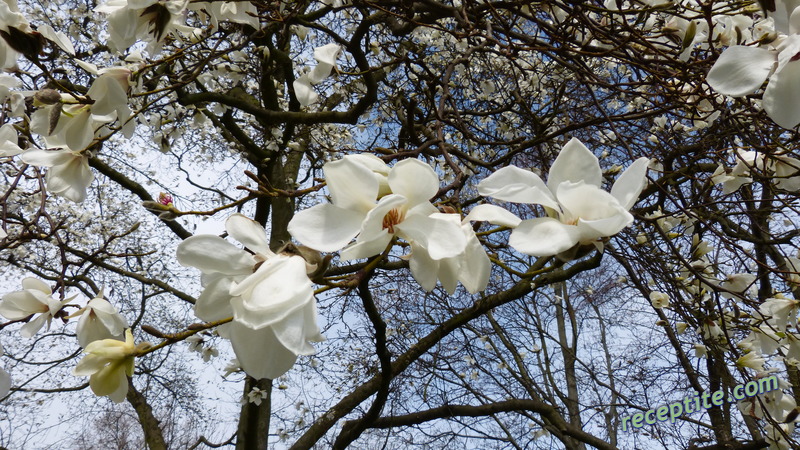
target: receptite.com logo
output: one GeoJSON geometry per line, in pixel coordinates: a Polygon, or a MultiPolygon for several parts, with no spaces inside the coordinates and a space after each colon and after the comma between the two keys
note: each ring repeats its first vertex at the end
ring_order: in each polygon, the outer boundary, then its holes
{"type": "MultiPolygon", "coordinates": [[[[701,411],[701,409],[708,409],[714,406],[721,406],[725,400],[725,393],[722,389],[711,393],[707,391],[701,394],[696,392],[680,401],[665,405],[629,416],[622,417],[622,430],[627,432],[629,421],[633,428],[642,428],[645,424],[652,425],[659,421],[669,420],[672,424],[682,415],[701,411]]],[[[742,385],[738,385],[731,390],[731,396],[726,400],[730,403],[778,389],[778,377],[774,375],[757,381],[751,381],[742,385]]]]}

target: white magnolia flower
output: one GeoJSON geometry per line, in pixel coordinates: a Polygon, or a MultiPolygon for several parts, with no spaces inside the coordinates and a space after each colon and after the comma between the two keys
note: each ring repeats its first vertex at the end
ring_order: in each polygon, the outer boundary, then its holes
{"type": "Polygon", "coordinates": [[[74,150],[83,150],[93,142],[97,133],[104,130],[104,126],[116,120],[126,137],[132,137],[136,123],[130,119],[132,112],[128,104],[131,70],[124,67],[111,67],[99,69],[94,64],[78,61],[80,66],[97,77],[92,83],[85,96],[75,97],[68,94],[61,94],[61,100],[38,108],[31,117],[31,131],[43,136],[47,147],[67,147],[74,150]],[[53,121],[54,116],[58,121],[53,121]]]}
{"type": "Polygon", "coordinates": [[[94,176],[88,165],[89,155],[85,152],[78,152],[65,148],[51,150],[35,149],[29,149],[22,154],[21,159],[27,164],[49,168],[46,175],[46,182],[48,191],[62,196],[75,202],[82,202],[86,197],[86,190],[93,180],[94,176]]]}
{"type": "Polygon", "coordinates": [[[798,310],[800,310],[800,301],[776,296],[776,297],[765,300],[759,308],[759,311],[765,319],[768,324],[778,331],[785,332],[787,325],[796,323],[797,319],[798,310]]]}
{"type": "MultiPolygon", "coordinates": [[[[720,287],[734,293],[740,293],[744,295],[753,295],[755,288],[754,284],[756,280],[755,274],[743,273],[734,274],[728,275],[725,280],[718,284],[720,287]]],[[[724,298],[733,299],[736,295],[729,292],[721,292],[721,296],[724,298]]]]}
{"type": "Polygon", "coordinates": [[[90,387],[96,396],[109,396],[112,401],[119,403],[125,399],[128,389],[128,377],[133,375],[135,354],[136,349],[131,331],[129,328],[125,332],[125,341],[113,339],[106,339],[92,342],[83,350],[86,355],[73,370],[73,376],[90,376],[90,387]]]}
{"type": "Polygon", "coordinates": [[[123,336],[124,331],[128,326],[127,321],[119,313],[117,309],[107,300],[103,296],[102,290],[98,296],[90,300],[85,306],[69,317],[75,317],[80,316],[77,327],[77,335],[79,343],[82,348],[86,348],[88,344],[94,341],[106,339],[116,339],[120,340],[123,336]]]}
{"type": "Polygon", "coordinates": [[[196,302],[195,313],[201,319],[211,321],[233,316],[227,331],[238,360],[247,374],[255,378],[278,378],[291,368],[299,354],[307,355],[316,352],[309,343],[324,340],[317,325],[317,311],[311,283],[307,275],[306,261],[302,257],[283,254],[277,255],[270,250],[264,229],[260,224],[240,214],[234,214],[225,222],[228,234],[246,246],[253,255],[217,236],[201,235],[190,237],[179,245],[177,255],[180,264],[199,268],[203,273],[204,291],[196,302]]]}
{"type": "Polygon", "coordinates": [[[258,12],[254,4],[248,1],[216,1],[212,2],[191,2],[188,6],[190,10],[204,10],[210,17],[213,28],[218,30],[220,21],[228,21],[252,26],[254,28],[259,28],[258,12]]]}
{"type": "Polygon", "coordinates": [[[609,193],[601,189],[603,176],[597,159],[578,139],[574,138],[563,147],[550,170],[546,185],[537,174],[511,165],[500,169],[479,183],[478,190],[481,195],[511,202],[543,205],[550,217],[525,220],[511,233],[509,244],[520,252],[534,256],[553,256],[580,244],[599,244],[598,239],[616,234],[632,222],[633,218],[628,211],[637,200],[646,183],[646,172],[650,161],[646,158],[639,158],[620,175],[609,193]]]}
{"type": "Polygon", "coordinates": [[[705,345],[701,344],[694,344],[695,356],[696,357],[698,358],[707,357],[707,348],[705,345]]]}
{"type": "Polygon", "coordinates": [[[317,65],[311,71],[300,76],[293,82],[293,86],[297,100],[304,107],[310,105],[318,100],[318,95],[314,90],[312,86],[319,83],[329,76],[331,72],[336,65],[336,60],[342,48],[337,44],[332,43],[314,49],[314,57],[317,61],[317,65]]]}
{"type": "Polygon", "coordinates": [[[792,191],[800,190],[800,160],[785,155],[775,154],[766,156],[753,151],[736,150],[737,163],[729,174],[725,171],[724,166],[720,165],[711,177],[713,183],[723,185],[723,193],[727,194],[735,191],[741,186],[752,182],[751,174],[755,172],[771,177],[777,188],[792,191]]]}
{"type": "Polygon", "coordinates": [[[0,302],[0,315],[10,320],[21,320],[35,314],[39,314],[20,328],[20,335],[26,338],[30,338],[46,324],[49,326],[52,320],[59,312],[66,303],[73,299],[70,298],[60,301],[53,298],[51,288],[43,281],[29,277],[22,280],[23,290],[9,293],[4,296],[0,302]]]}
{"type": "Polygon", "coordinates": [[[117,120],[122,129],[125,136],[130,138],[134,130],[135,122],[129,119],[132,113],[128,103],[128,93],[130,89],[130,79],[132,72],[129,68],[117,66],[99,69],[94,64],[78,61],[79,65],[97,77],[90,86],[86,96],[94,102],[91,106],[91,116],[93,121],[98,124],[108,123],[117,120]]]}
{"type": "Polygon", "coordinates": [[[117,51],[123,51],[140,39],[158,42],[172,31],[183,28],[184,12],[188,2],[181,0],[110,0],[95,8],[96,12],[108,14],[108,29],[110,36],[110,43],[117,51]]]}
{"type": "MultiPolygon", "coordinates": [[[[784,394],[784,389],[791,389],[791,385],[783,379],[778,378],[778,388],[767,392],[761,393],[756,397],[749,397],[742,400],[736,405],[742,413],[761,419],[767,416],[780,420],[786,417],[787,413],[795,408],[796,404],[792,396],[784,394]]],[[[763,376],[769,376],[765,374],[756,374],[754,381],[756,381],[763,376]]]]}
{"type": "Polygon", "coordinates": [[[340,255],[343,260],[364,258],[376,255],[383,251],[395,235],[425,249],[432,260],[438,260],[457,256],[463,252],[467,243],[458,221],[450,220],[438,211],[429,201],[439,190],[439,178],[430,166],[416,159],[406,159],[394,165],[387,178],[391,194],[385,195],[376,202],[381,190],[380,174],[349,157],[326,164],[323,168],[333,204],[321,204],[297,213],[289,224],[289,232],[304,245],[320,251],[331,252],[341,249],[356,237],[355,243],[342,250],[340,255]]]}
{"type": "Polygon", "coordinates": [[[657,291],[652,291],[649,296],[651,303],[654,308],[668,308],[670,305],[669,300],[669,296],[665,293],[657,291]]]}
{"type": "Polygon", "coordinates": [[[767,46],[755,47],[737,45],[727,48],[721,55],[709,72],[707,79],[708,84],[719,93],[735,97],[743,96],[754,93],[769,78],[769,82],[764,92],[762,104],[769,117],[784,128],[794,128],[800,121],[800,93],[794,88],[800,76],[800,63],[795,59],[800,50],[800,31],[797,20],[788,20],[797,10],[797,2],[778,2],[778,7],[773,16],[777,30],[789,35],[781,35],[767,46]]]}
{"type": "Polygon", "coordinates": [[[459,225],[467,241],[464,251],[458,255],[440,260],[433,260],[424,247],[411,242],[412,251],[409,260],[409,266],[416,281],[427,291],[431,291],[435,286],[438,279],[449,294],[453,294],[459,281],[464,285],[468,292],[473,293],[483,291],[488,283],[491,270],[491,262],[483,247],[478,239],[470,221],[487,221],[493,224],[514,228],[521,222],[519,218],[505,209],[492,205],[477,205],[462,221],[458,214],[433,214],[443,220],[449,220],[459,225]]]}
{"type": "Polygon", "coordinates": [[[269,393],[265,390],[262,390],[256,387],[253,387],[250,392],[248,392],[245,399],[243,399],[243,403],[253,403],[256,405],[260,405],[264,399],[266,399],[269,393]]]}
{"type": "Polygon", "coordinates": [[[737,367],[748,367],[755,370],[759,372],[764,372],[764,367],[765,359],[758,354],[761,352],[751,351],[739,358],[736,362],[737,367]]]}

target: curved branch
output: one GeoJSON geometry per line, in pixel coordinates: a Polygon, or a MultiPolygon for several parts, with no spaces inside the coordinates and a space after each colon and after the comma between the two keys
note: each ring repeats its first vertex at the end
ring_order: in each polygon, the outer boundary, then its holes
{"type": "Polygon", "coordinates": [[[601,450],[613,450],[617,447],[606,442],[567,423],[556,408],[544,402],[527,399],[512,399],[478,406],[468,405],[447,405],[427,410],[400,416],[383,417],[375,421],[370,427],[375,428],[390,428],[402,426],[411,426],[434,420],[455,417],[480,417],[503,412],[528,411],[536,412],[549,420],[551,424],[565,434],[601,450]]]}

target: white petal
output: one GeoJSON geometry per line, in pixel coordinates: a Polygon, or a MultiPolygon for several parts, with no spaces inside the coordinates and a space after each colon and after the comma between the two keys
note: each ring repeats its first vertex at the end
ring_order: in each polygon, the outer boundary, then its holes
{"type": "Polygon", "coordinates": [[[485,197],[492,197],[504,201],[532,204],[539,204],[558,210],[558,205],[550,191],[539,176],[528,170],[524,170],[514,166],[508,166],[498,170],[478,184],[478,193],[485,197]]]}
{"type": "Polygon", "coordinates": [[[732,46],[723,52],[709,72],[707,82],[714,90],[722,94],[733,96],[743,96],[754,92],[759,89],[771,72],[776,61],[776,53],[763,48],[742,46],[732,46]]]}
{"type": "Polygon", "coordinates": [[[46,299],[41,298],[44,294],[38,296],[32,291],[16,291],[4,295],[0,304],[0,315],[10,320],[18,320],[23,319],[35,313],[40,313],[48,311],[46,299]]]}
{"type": "Polygon", "coordinates": [[[552,256],[569,249],[578,243],[580,239],[580,232],[576,226],[564,224],[554,218],[539,218],[522,221],[520,225],[512,231],[508,244],[522,253],[534,256],[552,256]]]}
{"type": "Polygon", "coordinates": [[[64,51],[71,55],[75,55],[75,50],[72,44],[66,34],[62,32],[56,32],[49,24],[40,24],[37,28],[37,32],[41,33],[44,37],[58,45],[64,51]]]}
{"type": "Polygon", "coordinates": [[[451,295],[453,295],[457,287],[459,279],[460,269],[466,261],[464,254],[455,257],[442,259],[440,262],[439,270],[437,274],[442,287],[451,295]]]}
{"type": "Polygon", "coordinates": [[[340,250],[352,240],[359,233],[365,215],[357,211],[345,209],[329,204],[320,204],[295,214],[289,223],[288,230],[293,237],[308,247],[324,252],[331,252],[340,250]]]}
{"type": "Polygon", "coordinates": [[[311,283],[306,273],[305,259],[298,256],[278,256],[264,262],[255,273],[231,287],[230,294],[234,297],[231,301],[235,319],[238,323],[256,329],[270,326],[279,321],[283,320],[295,311],[314,301],[311,283]]]}
{"type": "Polygon", "coordinates": [[[602,172],[599,165],[599,161],[593,153],[580,142],[577,138],[573,138],[562,148],[560,152],[549,171],[547,185],[551,192],[555,192],[560,184],[567,181],[575,183],[582,181],[589,185],[600,187],[602,182],[602,172]]]}
{"type": "Polygon", "coordinates": [[[52,294],[52,290],[50,288],[48,284],[38,279],[31,277],[27,277],[22,280],[22,287],[27,290],[30,289],[39,291],[44,293],[48,295],[52,294]]]}
{"type": "Polygon", "coordinates": [[[618,178],[615,182],[610,192],[612,196],[616,198],[621,206],[628,211],[636,202],[647,182],[646,175],[649,163],[649,159],[645,157],[641,157],[628,167],[618,178]]]}
{"type": "Polygon", "coordinates": [[[588,220],[580,219],[577,224],[580,234],[580,242],[587,243],[602,237],[612,236],[616,234],[633,222],[633,216],[629,213],[621,208],[619,208],[616,213],[604,218],[593,220],[588,220]]]}
{"type": "Polygon", "coordinates": [[[484,290],[488,284],[491,272],[491,262],[489,258],[471,227],[463,224],[462,229],[471,235],[467,239],[467,244],[464,255],[461,260],[458,277],[468,292],[473,293],[479,292],[484,290]]]}
{"type": "Polygon", "coordinates": [[[414,241],[418,244],[426,248],[431,258],[437,260],[456,256],[463,252],[466,246],[466,239],[461,229],[459,217],[454,214],[435,213],[429,216],[411,215],[395,227],[401,231],[401,236],[410,241],[414,241]]]}
{"type": "Polygon", "coordinates": [[[89,301],[87,305],[92,307],[98,319],[109,332],[112,336],[117,337],[123,336],[125,329],[129,327],[124,317],[120,315],[118,310],[108,301],[102,298],[96,298],[89,301]]]}
{"type": "Polygon", "coordinates": [[[338,207],[355,211],[365,214],[372,209],[375,205],[379,189],[379,182],[371,170],[357,160],[349,158],[344,158],[339,160],[327,163],[323,167],[327,185],[334,205],[338,207]]]}
{"type": "Polygon", "coordinates": [[[431,166],[415,159],[406,159],[394,165],[389,174],[388,180],[390,188],[394,194],[400,194],[407,198],[410,206],[412,206],[429,200],[438,193],[439,185],[439,178],[431,166]]]}
{"type": "Polygon", "coordinates": [[[492,224],[512,228],[518,226],[521,221],[517,216],[503,208],[495,205],[483,204],[474,207],[464,219],[464,223],[471,221],[486,221],[492,224]]]}
{"type": "Polygon", "coordinates": [[[33,149],[29,149],[22,154],[21,158],[23,162],[34,166],[47,167],[51,167],[68,163],[74,156],[69,150],[55,150],[33,149]]]}
{"type": "Polygon", "coordinates": [[[305,107],[317,101],[318,99],[318,95],[314,90],[310,82],[308,74],[300,76],[293,82],[293,86],[296,97],[301,106],[305,107]]]}
{"type": "Polygon", "coordinates": [[[11,123],[7,123],[0,128],[0,156],[15,156],[20,154],[24,151],[18,146],[18,135],[16,130],[11,123]]]}
{"type": "Polygon", "coordinates": [[[426,292],[431,292],[436,286],[440,262],[432,259],[425,248],[413,243],[411,245],[411,253],[409,261],[409,267],[414,278],[426,292]]]}
{"type": "Polygon", "coordinates": [[[20,335],[25,338],[31,338],[53,317],[48,314],[38,314],[35,318],[24,325],[20,329],[20,335]]]}
{"type": "MultiPolygon", "coordinates": [[[[229,292],[232,286],[233,278],[227,275],[219,273],[215,273],[204,277],[205,284],[205,288],[201,295],[197,298],[195,305],[195,315],[199,318],[208,322],[220,320],[234,315],[231,305],[232,296],[229,292]]],[[[241,275],[240,278],[244,279],[241,275]]]]}
{"type": "Polygon", "coordinates": [[[594,220],[606,218],[616,214],[621,207],[617,199],[607,192],[593,185],[588,185],[581,182],[578,183],[567,182],[560,184],[557,193],[557,197],[562,206],[564,212],[565,218],[564,222],[573,222],[579,218],[586,220],[594,220]]]}
{"type": "Polygon", "coordinates": [[[333,69],[334,65],[329,64],[325,63],[318,63],[308,74],[308,78],[310,83],[317,84],[321,82],[330,75],[333,69]]]}
{"type": "Polygon", "coordinates": [[[777,124],[785,128],[793,128],[800,123],[800,90],[797,89],[798,80],[800,80],[800,61],[794,61],[788,63],[772,75],[763,96],[762,104],[769,117],[774,120],[777,124]]]}
{"type": "Polygon", "coordinates": [[[388,246],[393,236],[389,234],[387,230],[382,230],[370,240],[361,240],[343,249],[340,253],[340,258],[342,261],[346,261],[371,257],[380,253],[388,246]]]}
{"type": "Polygon", "coordinates": [[[378,197],[381,197],[392,193],[388,183],[388,176],[390,169],[386,163],[375,155],[367,153],[358,154],[346,155],[343,159],[350,159],[366,167],[373,172],[379,184],[378,197]]]}
{"type": "Polygon", "coordinates": [[[270,256],[275,254],[270,250],[266,235],[265,229],[257,222],[239,213],[230,216],[226,221],[226,229],[230,236],[252,251],[261,255],[270,256]]]}
{"type": "Polygon", "coordinates": [[[315,323],[309,325],[306,321],[305,307],[297,310],[279,322],[275,323],[272,327],[276,337],[286,349],[297,355],[311,355],[317,352],[308,342],[306,326],[308,325],[316,329],[316,333],[311,330],[312,334],[317,334],[320,332],[315,323]]]}
{"type": "Polygon", "coordinates": [[[400,215],[399,211],[406,211],[408,200],[404,196],[396,194],[391,194],[382,198],[372,210],[367,214],[362,223],[360,233],[356,242],[360,242],[372,240],[378,236],[383,234],[384,226],[384,221],[387,215],[393,210],[400,215]]]}
{"type": "Polygon", "coordinates": [[[315,48],[314,53],[314,58],[320,63],[329,64],[327,65],[333,66],[336,64],[336,60],[338,56],[341,51],[341,46],[335,43],[331,43],[320,47],[315,48]]]}
{"type": "Polygon", "coordinates": [[[95,178],[88,164],[88,157],[75,155],[67,164],[55,166],[49,169],[46,178],[48,191],[49,190],[77,203],[82,202],[86,196],[86,190],[95,178]]]}
{"type": "Polygon", "coordinates": [[[212,273],[216,272],[231,275],[239,275],[251,273],[256,262],[250,254],[217,236],[209,235],[196,235],[188,238],[179,244],[177,251],[177,259],[180,264],[197,268],[206,273],[212,273]]]}
{"type": "Polygon", "coordinates": [[[275,335],[271,327],[266,327],[259,330],[252,329],[235,321],[229,327],[230,338],[234,351],[242,369],[253,378],[260,379],[264,378],[275,379],[286,373],[295,363],[297,356],[282,345],[275,335]]]}
{"type": "MultiPolygon", "coordinates": [[[[63,113],[53,134],[59,134],[63,133],[66,145],[73,150],[81,150],[87,147],[91,143],[94,138],[95,126],[94,122],[91,118],[91,108],[84,106],[77,108],[70,108],[73,116],[69,117],[63,113]]],[[[65,110],[70,107],[65,107],[65,110]]]]}

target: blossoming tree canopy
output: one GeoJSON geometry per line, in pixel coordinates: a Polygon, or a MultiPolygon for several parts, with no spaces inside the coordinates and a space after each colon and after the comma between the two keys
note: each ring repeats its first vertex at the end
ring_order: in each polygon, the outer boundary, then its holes
{"type": "Polygon", "coordinates": [[[796,424],[800,401],[800,198],[799,1],[606,0],[602,1],[366,1],[0,0],[0,410],[0,447],[151,448],[532,448],[800,448],[796,424]],[[731,394],[716,403],[651,423],[644,412],[716,392],[731,394]],[[736,386],[760,386],[770,380],[776,389],[737,397],[736,386]]]}

